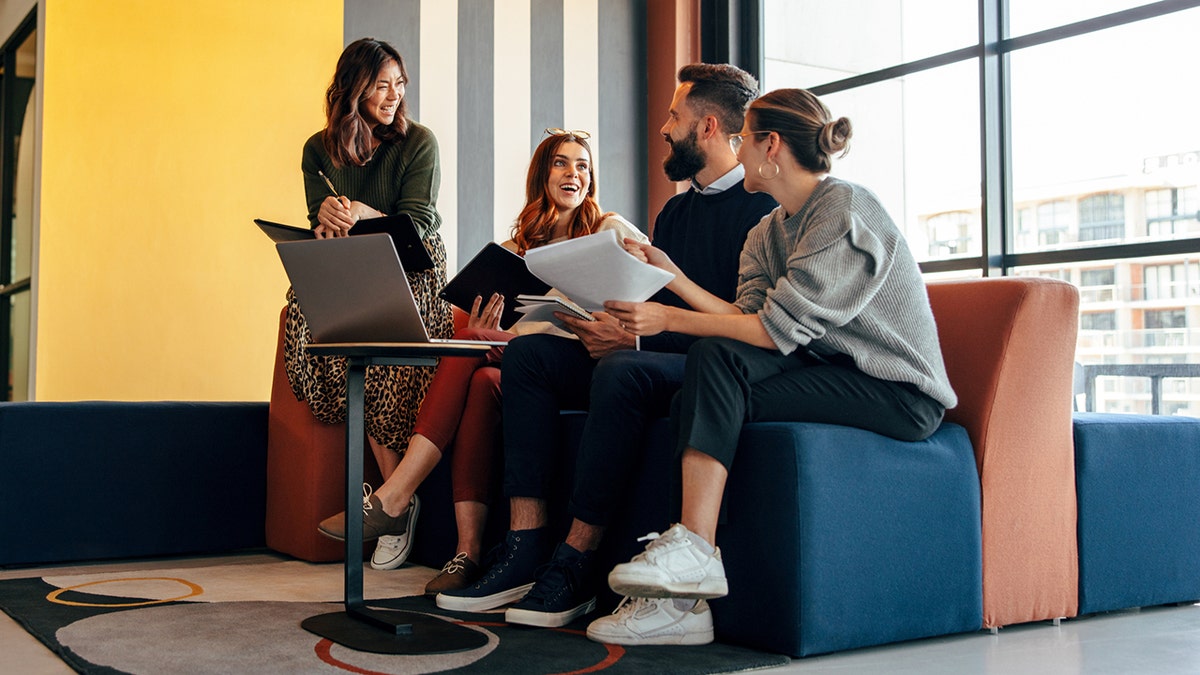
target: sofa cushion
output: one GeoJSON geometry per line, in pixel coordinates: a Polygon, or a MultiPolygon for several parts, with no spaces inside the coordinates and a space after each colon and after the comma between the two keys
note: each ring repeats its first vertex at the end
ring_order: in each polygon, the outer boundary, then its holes
{"type": "Polygon", "coordinates": [[[1077,413],[1074,417],[1077,492],[1079,503],[1078,534],[1080,565],[1079,612],[1092,613],[1135,607],[1200,600],[1200,420],[1194,418],[1100,413],[1077,413]]]}
{"type": "Polygon", "coordinates": [[[976,630],[982,626],[980,495],[972,447],[962,426],[946,423],[925,442],[902,442],[859,429],[814,423],[753,423],[745,426],[726,490],[727,522],[717,529],[731,594],[711,602],[718,639],[799,656],[929,636],[976,630]]]}
{"type": "Polygon", "coordinates": [[[0,402],[0,531],[0,564],[32,564],[159,555],[223,552],[263,546],[266,435],[268,412],[267,403],[115,402],[0,402]]]}

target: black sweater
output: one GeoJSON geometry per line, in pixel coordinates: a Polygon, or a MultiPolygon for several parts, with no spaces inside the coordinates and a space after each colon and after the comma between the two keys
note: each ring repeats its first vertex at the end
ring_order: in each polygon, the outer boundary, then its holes
{"type": "MultiPolygon", "coordinates": [[[[741,181],[718,194],[704,195],[692,189],[671,198],[656,217],[652,243],[668,255],[690,279],[709,292],[729,302],[735,299],[738,279],[739,259],[748,231],[777,206],[773,198],[764,193],[748,194],[741,181]]],[[[684,353],[696,337],[667,332],[641,338],[641,350],[684,353]]],[[[652,301],[679,307],[689,307],[677,295],[665,289],[653,296],[652,301]]]]}

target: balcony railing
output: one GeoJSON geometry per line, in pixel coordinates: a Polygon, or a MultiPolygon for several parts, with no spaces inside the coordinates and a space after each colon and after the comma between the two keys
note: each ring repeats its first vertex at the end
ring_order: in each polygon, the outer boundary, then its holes
{"type": "Polygon", "coordinates": [[[1200,364],[1093,364],[1082,366],[1087,410],[1094,411],[1096,406],[1096,378],[1102,376],[1150,378],[1151,386],[1151,414],[1161,414],[1163,395],[1163,380],[1169,378],[1193,378],[1200,377],[1200,364]]]}
{"type": "Polygon", "coordinates": [[[1200,361],[1200,330],[1188,328],[1169,328],[1165,329],[1123,330],[1080,330],[1078,340],[1078,349],[1082,359],[1088,355],[1099,355],[1117,350],[1122,352],[1152,355],[1160,359],[1172,355],[1177,355],[1179,361],[1200,361]],[[1170,348],[1171,354],[1162,353],[1165,348],[1170,348]]]}

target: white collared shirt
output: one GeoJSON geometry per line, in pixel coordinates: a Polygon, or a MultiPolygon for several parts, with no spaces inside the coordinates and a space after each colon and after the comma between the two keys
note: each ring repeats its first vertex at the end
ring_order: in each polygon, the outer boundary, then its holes
{"type": "Polygon", "coordinates": [[[739,162],[728,172],[707,186],[700,186],[693,177],[692,182],[692,189],[704,195],[718,194],[732,187],[744,178],[745,172],[744,168],[739,162]]]}

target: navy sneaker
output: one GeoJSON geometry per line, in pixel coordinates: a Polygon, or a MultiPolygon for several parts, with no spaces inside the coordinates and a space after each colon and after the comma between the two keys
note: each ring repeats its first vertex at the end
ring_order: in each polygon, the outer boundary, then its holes
{"type": "Polygon", "coordinates": [[[545,559],[548,541],[548,533],[545,527],[527,530],[510,531],[506,534],[505,541],[493,548],[485,557],[486,572],[472,585],[465,588],[443,591],[436,596],[436,603],[439,608],[456,611],[473,612],[487,611],[521,599],[532,587],[539,566],[545,559]]]}
{"type": "Polygon", "coordinates": [[[550,562],[538,569],[536,581],[533,587],[521,601],[506,611],[505,618],[508,623],[545,627],[560,627],[592,611],[596,604],[592,571],[593,561],[591,552],[579,552],[565,543],[559,543],[550,562]]]}

